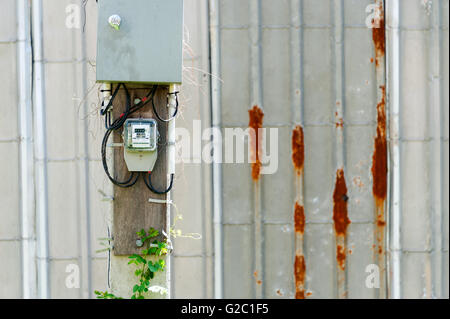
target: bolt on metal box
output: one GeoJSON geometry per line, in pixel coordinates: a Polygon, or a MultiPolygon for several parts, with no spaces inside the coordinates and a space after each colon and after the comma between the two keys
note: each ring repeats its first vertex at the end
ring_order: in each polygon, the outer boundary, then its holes
{"type": "Polygon", "coordinates": [[[98,29],[96,70],[97,82],[123,82],[169,84],[180,84],[182,80],[182,50],[183,28],[183,0],[98,0],[98,29]]]}

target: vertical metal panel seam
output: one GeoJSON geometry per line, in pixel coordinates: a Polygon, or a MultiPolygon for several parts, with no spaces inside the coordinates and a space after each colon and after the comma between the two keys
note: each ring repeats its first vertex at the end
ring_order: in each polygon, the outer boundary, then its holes
{"type": "Polygon", "coordinates": [[[379,267],[380,281],[380,286],[378,290],[378,298],[386,298],[386,273],[386,240],[385,236],[386,214],[386,201],[388,186],[388,149],[387,142],[388,126],[387,128],[388,115],[386,115],[386,37],[385,24],[385,7],[384,0],[375,1],[379,11],[379,18],[377,23],[374,21],[372,28],[372,37],[374,46],[375,56],[377,99],[376,105],[377,115],[377,125],[374,143],[374,151],[372,161],[373,194],[375,203],[374,220],[375,247],[374,252],[375,261],[379,267]]]}
{"type": "MultiPolygon", "coordinates": [[[[209,196],[210,201],[205,205],[202,203],[203,239],[202,237],[204,256],[203,265],[205,275],[203,289],[203,298],[212,298],[208,293],[211,290],[209,289],[211,274],[209,266],[209,257],[210,253],[208,244],[207,235],[211,231],[210,224],[210,220],[207,216],[208,212],[210,212],[212,208],[212,198],[209,196]]],[[[211,117],[210,100],[211,80],[209,76],[203,80],[207,83],[208,89],[205,91],[209,93],[208,96],[200,94],[202,96],[201,103],[203,107],[202,118],[208,120],[208,126],[211,127],[211,117]]],[[[201,3],[201,23],[199,29],[199,33],[208,32],[209,28],[209,4],[208,0],[203,0],[201,3]]],[[[204,36],[200,46],[201,49],[202,65],[210,75],[211,72],[209,58],[209,51],[210,45],[208,37],[205,40],[204,36]]],[[[202,181],[204,181],[202,189],[203,195],[207,194],[211,195],[212,181],[209,179],[211,175],[209,173],[211,166],[202,164],[202,181]]]]}
{"type": "MultiPolygon", "coordinates": [[[[82,120],[83,122],[83,155],[84,175],[85,189],[84,193],[85,199],[85,225],[86,229],[84,233],[86,234],[86,256],[82,256],[87,260],[83,263],[86,273],[87,271],[87,284],[85,288],[85,294],[88,298],[92,298],[92,256],[91,229],[91,216],[90,175],[89,150],[89,124],[87,115],[89,114],[87,98],[83,96],[83,106],[82,104],[83,116],[82,120]]],[[[88,75],[87,70],[87,48],[86,35],[85,31],[81,31],[81,54],[82,66],[81,91],[83,95],[87,94],[87,79],[88,75]]]]}
{"type": "Polygon", "coordinates": [[[389,232],[389,237],[388,237],[390,253],[389,264],[389,298],[400,299],[402,295],[401,282],[401,259],[402,255],[401,234],[401,175],[400,164],[401,160],[400,137],[400,42],[400,13],[399,2],[396,0],[387,0],[386,4],[388,35],[388,41],[387,45],[389,54],[387,58],[387,65],[390,73],[387,90],[390,98],[388,102],[389,106],[390,122],[389,128],[390,146],[390,169],[391,173],[390,180],[390,213],[388,226],[389,232]]]}
{"type": "Polygon", "coordinates": [[[432,249],[432,270],[433,278],[432,297],[437,298],[442,297],[442,271],[443,267],[442,250],[442,229],[443,225],[442,202],[442,189],[443,183],[441,175],[443,171],[443,159],[442,144],[441,140],[443,123],[442,110],[442,87],[441,83],[442,79],[441,73],[442,57],[442,39],[440,29],[441,20],[442,18],[441,13],[442,2],[438,0],[438,2],[432,4],[431,22],[432,22],[430,37],[430,49],[429,64],[431,69],[430,84],[430,105],[431,107],[430,126],[432,138],[431,167],[432,173],[432,198],[431,203],[433,236],[432,249]]]}
{"type": "Polygon", "coordinates": [[[35,138],[35,175],[36,185],[35,189],[36,195],[37,243],[38,298],[46,299],[50,297],[49,266],[49,247],[48,224],[48,182],[47,159],[46,115],[45,98],[45,73],[43,61],[43,41],[42,0],[34,0],[32,4],[33,73],[33,107],[35,138]]]}
{"type": "MultiPolygon", "coordinates": [[[[250,40],[250,72],[251,104],[263,109],[262,102],[262,73],[261,44],[261,0],[250,0],[250,28],[249,32],[250,40]]],[[[259,299],[264,297],[264,288],[265,284],[264,279],[264,225],[262,213],[263,212],[261,199],[262,193],[261,189],[262,185],[261,179],[254,182],[254,191],[253,195],[254,201],[254,236],[253,240],[254,252],[254,271],[255,276],[254,287],[255,298],[259,299]]],[[[256,144],[256,152],[258,152],[258,144],[256,144]]]]}
{"type": "MultiPolygon", "coordinates": [[[[336,0],[331,10],[334,19],[333,28],[334,30],[332,46],[334,59],[332,62],[334,75],[334,90],[336,106],[334,115],[336,120],[336,125],[335,154],[337,179],[340,172],[344,175],[342,177],[345,182],[345,127],[344,116],[345,104],[343,92],[344,88],[344,59],[343,55],[344,37],[344,5],[343,0],[336,0]]],[[[347,269],[345,259],[343,259],[344,269],[336,262],[335,268],[337,272],[337,284],[336,289],[338,298],[347,298],[347,269]]],[[[346,254],[346,236],[336,236],[336,256],[346,254]]]]}
{"type": "MultiPolygon", "coordinates": [[[[73,98],[71,107],[73,107],[72,114],[72,121],[74,129],[74,134],[73,138],[75,157],[74,163],[75,167],[75,179],[74,183],[75,189],[75,198],[77,199],[75,204],[77,221],[76,234],[78,237],[76,241],[78,253],[77,254],[77,264],[80,269],[80,289],[77,289],[79,299],[83,297],[83,291],[87,283],[84,276],[86,267],[85,266],[85,259],[83,255],[83,224],[84,216],[81,208],[83,205],[84,200],[82,194],[82,175],[80,172],[81,160],[79,157],[79,137],[78,124],[77,101],[73,98]]],[[[76,66],[77,68],[77,63],[75,61],[78,58],[74,52],[76,49],[76,28],[69,29],[72,48],[72,59],[73,61],[69,62],[70,66],[72,86],[74,91],[72,95],[78,94],[77,90],[78,88],[76,66]]]]}
{"type": "MultiPolygon", "coordinates": [[[[210,52],[210,67],[212,76],[211,81],[211,117],[212,127],[217,130],[220,130],[221,122],[221,84],[219,78],[221,71],[220,38],[220,23],[219,0],[209,0],[209,30],[210,52]]],[[[213,162],[212,167],[213,200],[214,250],[214,298],[219,299],[223,298],[223,278],[224,274],[223,267],[223,235],[222,212],[222,168],[220,163],[213,162]]]]}
{"type": "Polygon", "coordinates": [[[294,163],[295,175],[294,190],[295,204],[293,205],[295,234],[293,239],[294,243],[293,261],[294,271],[294,290],[293,294],[295,298],[306,298],[306,274],[307,270],[306,265],[306,247],[304,235],[305,221],[304,198],[304,121],[303,114],[304,110],[303,95],[303,28],[302,24],[303,18],[303,2],[300,0],[291,0],[290,49],[291,69],[290,76],[290,88],[292,123],[292,140],[293,138],[292,152],[294,163]],[[295,163],[294,152],[303,152],[299,154],[300,158],[300,163],[295,163]]]}
{"type": "Polygon", "coordinates": [[[19,206],[20,212],[21,234],[21,248],[22,286],[22,297],[25,299],[36,298],[37,289],[36,250],[35,218],[34,177],[33,131],[32,85],[32,58],[31,35],[31,10],[29,0],[20,0],[16,2],[17,28],[18,28],[17,51],[18,92],[19,98],[18,112],[19,142],[19,176],[20,198],[19,206]]]}

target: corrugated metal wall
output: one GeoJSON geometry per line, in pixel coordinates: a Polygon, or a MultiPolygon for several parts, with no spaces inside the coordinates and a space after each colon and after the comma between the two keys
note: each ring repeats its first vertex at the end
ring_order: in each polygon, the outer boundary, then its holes
{"type": "MultiPolygon", "coordinates": [[[[111,222],[111,202],[107,200],[112,194],[112,188],[103,171],[100,155],[100,148],[105,126],[98,112],[100,100],[99,87],[95,82],[97,7],[95,0],[86,1],[86,11],[82,1],[66,0],[42,0],[43,55],[44,75],[45,132],[34,132],[34,141],[39,135],[46,141],[47,147],[45,157],[34,160],[46,168],[47,190],[36,187],[35,192],[43,191],[47,197],[48,229],[48,256],[34,255],[35,260],[41,260],[48,265],[48,290],[44,285],[42,277],[37,278],[37,295],[52,298],[87,298],[93,296],[93,290],[107,290],[108,273],[107,252],[95,252],[106,247],[101,246],[99,239],[108,237],[107,229],[111,222]],[[80,270],[80,288],[69,289],[66,285],[66,280],[73,272],[73,268],[66,272],[66,266],[76,264],[80,270]]],[[[20,298],[24,296],[21,244],[23,240],[20,213],[19,123],[18,104],[18,71],[17,54],[18,32],[16,14],[18,9],[16,0],[1,0],[0,7],[4,14],[0,22],[0,77],[3,84],[0,89],[3,99],[1,108],[0,145],[1,162],[0,169],[2,179],[9,182],[0,185],[0,196],[2,203],[0,210],[0,298],[20,298]]],[[[172,269],[173,297],[212,297],[212,236],[210,228],[210,171],[207,165],[191,164],[180,164],[177,168],[178,175],[174,192],[174,199],[184,219],[176,225],[186,233],[202,233],[202,240],[181,239],[175,241],[176,252],[174,256],[172,269]],[[185,277],[184,271],[188,271],[190,275],[185,277]]],[[[177,125],[193,132],[192,119],[202,120],[203,127],[209,127],[209,71],[207,9],[207,1],[187,0],[185,4],[185,84],[183,88],[180,118],[177,125]]],[[[40,1],[33,1],[32,6],[39,6],[40,1]]],[[[36,230],[32,241],[36,243],[36,230]]]]}
{"type": "Polygon", "coordinates": [[[449,150],[448,146],[449,118],[449,94],[448,85],[449,39],[448,28],[449,0],[417,1],[404,1],[388,1],[388,12],[392,15],[388,17],[389,68],[389,96],[391,115],[391,135],[392,165],[391,214],[399,213],[399,220],[391,225],[402,235],[397,239],[392,235],[391,247],[393,256],[399,259],[399,273],[396,279],[399,287],[394,287],[398,296],[407,298],[440,297],[448,298],[449,294],[448,262],[449,196],[449,150]]]}
{"type": "Polygon", "coordinates": [[[20,240],[21,234],[20,230],[19,191],[19,151],[18,138],[19,134],[18,123],[18,112],[17,108],[18,102],[18,79],[16,71],[17,37],[16,5],[14,0],[2,1],[2,11],[10,13],[11,19],[0,19],[0,75],[3,83],[0,87],[0,93],[3,98],[0,115],[1,122],[0,129],[0,151],[1,157],[0,176],[9,183],[2,183],[0,187],[2,206],[0,210],[2,221],[0,225],[0,283],[0,297],[20,298],[22,294],[21,289],[21,273],[16,270],[21,268],[20,240]],[[5,161],[4,154],[8,154],[11,160],[5,161]]]}
{"type": "MultiPolygon", "coordinates": [[[[384,293],[366,287],[367,264],[386,264],[380,257],[387,251],[388,280],[385,291],[389,297],[448,297],[448,214],[449,157],[448,140],[449,107],[448,90],[448,0],[386,0],[386,61],[380,51],[380,34],[366,26],[368,0],[186,0],[185,78],[182,113],[176,125],[193,131],[192,119],[201,119],[204,128],[211,124],[220,128],[249,126],[249,109],[257,118],[259,107],[264,113],[263,126],[279,128],[279,169],[275,175],[252,176],[252,165],[245,164],[206,165],[178,164],[174,198],[184,218],[178,225],[183,231],[202,233],[202,240],[176,239],[172,261],[172,297],[203,297],[329,298],[340,297],[381,298],[384,293]],[[383,105],[383,84],[386,88],[387,140],[389,144],[389,193],[374,192],[373,161],[384,157],[375,152],[375,141],[379,141],[383,150],[383,105]],[[208,74],[213,72],[211,98],[208,74]],[[386,208],[386,228],[383,223],[382,208],[386,208]],[[208,39],[208,2],[211,34],[208,39]],[[346,211],[351,222],[346,229],[346,211]],[[379,241],[383,254],[377,254],[379,241]]],[[[49,298],[90,298],[94,289],[107,289],[107,254],[95,252],[102,247],[97,238],[106,237],[112,208],[107,199],[113,192],[101,168],[99,148],[104,128],[97,111],[99,101],[98,88],[95,84],[96,2],[87,1],[85,33],[81,28],[67,28],[68,6],[74,4],[81,9],[82,1],[42,0],[43,18],[43,60],[45,79],[45,132],[33,132],[46,139],[46,155],[34,159],[36,167],[47,167],[49,257],[41,260],[49,265],[49,298]],[[65,284],[68,264],[77,264],[81,271],[81,289],[68,289],[65,284]]],[[[36,237],[24,238],[21,215],[20,134],[18,55],[19,40],[16,15],[18,0],[0,0],[3,17],[0,21],[0,94],[3,98],[0,115],[0,175],[6,183],[0,184],[0,298],[25,297],[21,247],[26,239],[36,243],[36,237]]],[[[198,154],[191,154],[191,160],[198,160],[198,154]]]]}
{"type": "MultiPolygon", "coordinates": [[[[37,135],[44,136],[46,143],[46,151],[41,158],[35,157],[35,162],[46,167],[45,182],[47,189],[36,188],[36,192],[45,192],[47,197],[48,231],[48,256],[37,255],[36,260],[41,260],[48,265],[48,289],[40,290],[38,295],[54,298],[85,298],[93,294],[93,288],[102,289],[106,285],[106,256],[94,253],[98,246],[96,237],[105,237],[107,208],[98,192],[99,188],[105,189],[110,185],[104,181],[98,155],[98,148],[94,148],[93,136],[100,133],[101,123],[86,115],[97,108],[95,96],[91,95],[88,100],[84,100],[86,90],[92,86],[95,72],[91,65],[95,55],[95,28],[90,27],[86,34],[82,34],[81,29],[66,27],[66,19],[71,11],[65,11],[71,3],[81,9],[80,2],[43,0],[41,9],[43,13],[43,59],[35,62],[42,62],[44,67],[44,93],[45,113],[41,114],[46,124],[44,132],[36,132],[37,123],[35,123],[34,141],[38,139],[37,135]],[[68,289],[65,284],[68,274],[65,269],[70,263],[79,266],[81,277],[81,289],[68,289]]],[[[5,297],[23,297],[22,286],[21,248],[20,244],[23,239],[20,230],[19,198],[21,194],[18,184],[20,174],[18,164],[16,123],[19,121],[16,107],[18,94],[16,87],[18,66],[15,62],[15,42],[17,38],[16,1],[2,1],[2,11],[7,12],[1,22],[12,27],[0,28],[10,33],[1,36],[2,42],[11,39],[11,43],[1,43],[2,51],[6,54],[2,58],[2,82],[8,83],[1,95],[7,98],[1,109],[11,111],[6,113],[2,111],[2,122],[11,124],[12,128],[2,126],[2,138],[8,136],[14,141],[1,144],[10,149],[2,150],[2,178],[9,180],[9,185],[2,193],[2,198],[11,202],[1,206],[2,227],[1,235],[5,248],[0,250],[2,255],[0,265],[2,272],[0,296],[5,297]]],[[[39,6],[39,1],[33,1],[33,5],[39,6]]],[[[92,20],[91,10],[87,13],[92,20]]],[[[40,282],[39,287],[47,285],[40,282]]]]}
{"type": "MultiPolygon", "coordinates": [[[[195,152],[193,146],[189,155],[178,156],[179,163],[176,168],[177,176],[173,194],[173,198],[183,219],[176,222],[176,228],[186,234],[191,233],[201,234],[202,239],[180,238],[174,239],[174,251],[172,257],[171,278],[172,298],[213,298],[213,245],[212,222],[211,165],[204,163],[201,158],[201,153],[195,152]]],[[[208,30],[208,0],[185,0],[185,22],[184,67],[180,115],[177,121],[177,127],[187,130],[190,134],[192,144],[197,137],[194,133],[195,127],[200,124],[203,129],[211,126],[209,47],[208,30]]],[[[172,218],[176,217],[176,210],[172,210],[172,218]]]]}
{"type": "MultiPolygon", "coordinates": [[[[390,221],[385,214],[388,199],[385,169],[387,140],[386,115],[384,37],[384,29],[369,29],[366,24],[369,14],[365,9],[375,1],[347,0],[247,0],[212,1],[212,39],[218,39],[212,58],[224,84],[214,92],[220,94],[217,126],[248,128],[250,111],[255,105],[264,111],[264,127],[279,128],[279,168],[276,174],[261,176],[254,181],[250,165],[225,164],[222,171],[223,205],[223,297],[255,297],[283,298],[290,297],[333,298],[337,297],[375,298],[393,294],[382,278],[381,289],[368,289],[366,266],[376,263],[387,281],[385,251],[391,256],[391,247],[386,244],[385,226],[390,227],[390,221]],[[303,213],[306,221],[303,227],[303,213]]],[[[390,173],[400,169],[401,255],[400,261],[401,297],[448,297],[448,277],[440,279],[442,273],[448,274],[448,173],[448,127],[448,72],[444,72],[448,63],[448,1],[415,1],[400,1],[401,22],[400,43],[401,123],[400,136],[391,137],[389,148],[400,145],[400,160],[390,173]],[[429,148],[434,143],[434,154],[429,148]]]]}

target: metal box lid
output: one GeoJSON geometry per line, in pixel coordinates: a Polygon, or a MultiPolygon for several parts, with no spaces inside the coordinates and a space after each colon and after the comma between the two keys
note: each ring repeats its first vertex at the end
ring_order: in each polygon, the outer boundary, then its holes
{"type": "Polygon", "coordinates": [[[98,0],[98,32],[96,70],[97,82],[126,82],[137,83],[180,84],[182,80],[182,49],[183,27],[183,0],[98,0]],[[112,27],[107,20],[114,15],[118,15],[121,21],[119,30],[112,27]]]}

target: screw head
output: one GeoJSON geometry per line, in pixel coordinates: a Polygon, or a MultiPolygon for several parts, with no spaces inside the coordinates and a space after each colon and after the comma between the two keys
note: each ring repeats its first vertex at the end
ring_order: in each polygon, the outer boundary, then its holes
{"type": "Polygon", "coordinates": [[[121,21],[121,17],[120,16],[115,14],[116,15],[111,15],[108,19],[108,24],[109,22],[110,26],[117,30],[121,29],[120,28],[121,21]]]}

